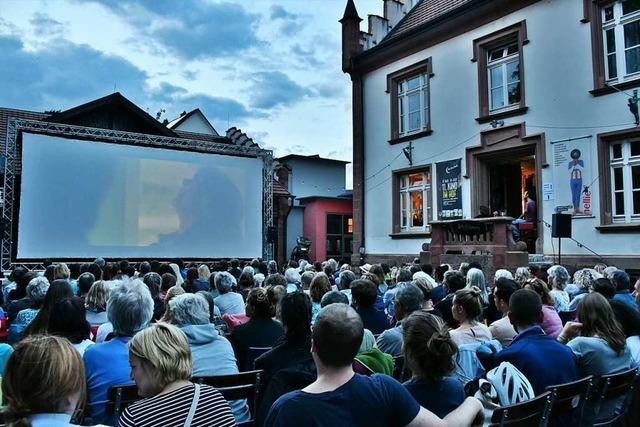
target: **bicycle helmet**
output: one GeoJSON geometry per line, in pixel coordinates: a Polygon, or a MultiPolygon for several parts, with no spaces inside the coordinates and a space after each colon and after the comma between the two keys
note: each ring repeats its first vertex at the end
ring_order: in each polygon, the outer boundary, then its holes
{"type": "Polygon", "coordinates": [[[500,405],[505,406],[514,404],[529,400],[536,396],[529,381],[515,366],[508,362],[502,362],[499,366],[489,371],[486,376],[488,382],[492,385],[496,392],[500,405]]]}

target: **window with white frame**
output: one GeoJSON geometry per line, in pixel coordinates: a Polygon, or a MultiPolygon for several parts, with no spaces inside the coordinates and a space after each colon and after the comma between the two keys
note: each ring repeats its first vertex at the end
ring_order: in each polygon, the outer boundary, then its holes
{"type": "Polygon", "coordinates": [[[619,223],[640,222],[640,140],[616,142],[610,145],[610,163],[613,221],[615,223],[619,223]]]}
{"type": "Polygon", "coordinates": [[[428,228],[428,223],[431,217],[431,175],[430,170],[427,170],[398,175],[399,185],[399,193],[398,197],[399,209],[399,228],[401,232],[414,231],[426,231],[428,228]]]}
{"type": "Polygon", "coordinates": [[[620,82],[640,77],[640,0],[625,0],[613,2],[601,8],[602,21],[605,79],[609,82],[620,82]]]}
{"type": "Polygon", "coordinates": [[[489,110],[494,111],[519,105],[521,96],[520,59],[518,41],[497,48],[487,50],[487,59],[489,110]]]}
{"type": "Polygon", "coordinates": [[[399,135],[402,136],[428,129],[429,125],[429,76],[426,72],[398,82],[398,115],[399,135]]]}

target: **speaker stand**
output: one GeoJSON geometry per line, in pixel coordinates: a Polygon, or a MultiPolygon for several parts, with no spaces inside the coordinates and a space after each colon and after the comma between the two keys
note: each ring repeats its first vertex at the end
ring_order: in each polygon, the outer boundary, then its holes
{"type": "Polygon", "coordinates": [[[558,265],[562,265],[561,260],[561,239],[562,238],[558,237],[558,249],[559,247],[558,256],[558,265]]]}

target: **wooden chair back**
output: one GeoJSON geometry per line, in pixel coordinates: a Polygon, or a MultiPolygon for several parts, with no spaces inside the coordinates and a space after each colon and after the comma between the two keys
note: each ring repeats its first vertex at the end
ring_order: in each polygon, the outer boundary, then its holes
{"type": "Polygon", "coordinates": [[[126,384],[124,385],[116,385],[109,387],[107,393],[106,414],[109,416],[113,416],[116,421],[124,409],[131,404],[141,399],[138,393],[136,384],[126,384]]]}
{"type": "Polygon", "coordinates": [[[579,426],[583,416],[583,412],[586,402],[589,400],[595,381],[592,375],[576,381],[558,385],[548,386],[545,391],[553,392],[554,398],[550,416],[554,418],[573,419],[579,426]]]}
{"type": "Polygon", "coordinates": [[[594,389],[593,395],[594,407],[594,414],[597,421],[593,423],[593,426],[610,426],[616,424],[625,417],[634,394],[638,372],[638,368],[633,368],[628,370],[614,374],[605,375],[601,376],[594,389]],[[618,408],[610,414],[602,414],[601,411],[607,403],[618,406],[620,404],[618,408]]]}
{"type": "Polygon", "coordinates": [[[494,411],[489,425],[492,427],[514,426],[521,427],[545,427],[548,421],[549,415],[553,402],[553,393],[548,391],[530,400],[516,404],[498,408],[494,411]]]}

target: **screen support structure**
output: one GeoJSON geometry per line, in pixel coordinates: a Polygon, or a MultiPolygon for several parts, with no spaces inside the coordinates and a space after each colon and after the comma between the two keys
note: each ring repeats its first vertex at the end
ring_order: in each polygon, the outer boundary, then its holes
{"type": "Polygon", "coordinates": [[[273,225],[274,218],[273,207],[273,154],[271,150],[266,150],[253,146],[247,146],[181,138],[176,138],[106,129],[95,128],[33,120],[9,118],[7,126],[7,136],[4,142],[5,170],[3,199],[0,255],[2,271],[8,271],[19,264],[29,269],[44,269],[40,263],[24,264],[12,262],[14,206],[16,195],[16,176],[21,173],[21,153],[18,149],[18,137],[20,132],[24,131],[55,136],[64,136],[82,139],[159,148],[182,149],[186,151],[192,151],[215,154],[246,156],[260,158],[263,163],[263,220],[262,253],[265,260],[273,259],[273,243],[267,242],[267,228],[273,225]]]}

